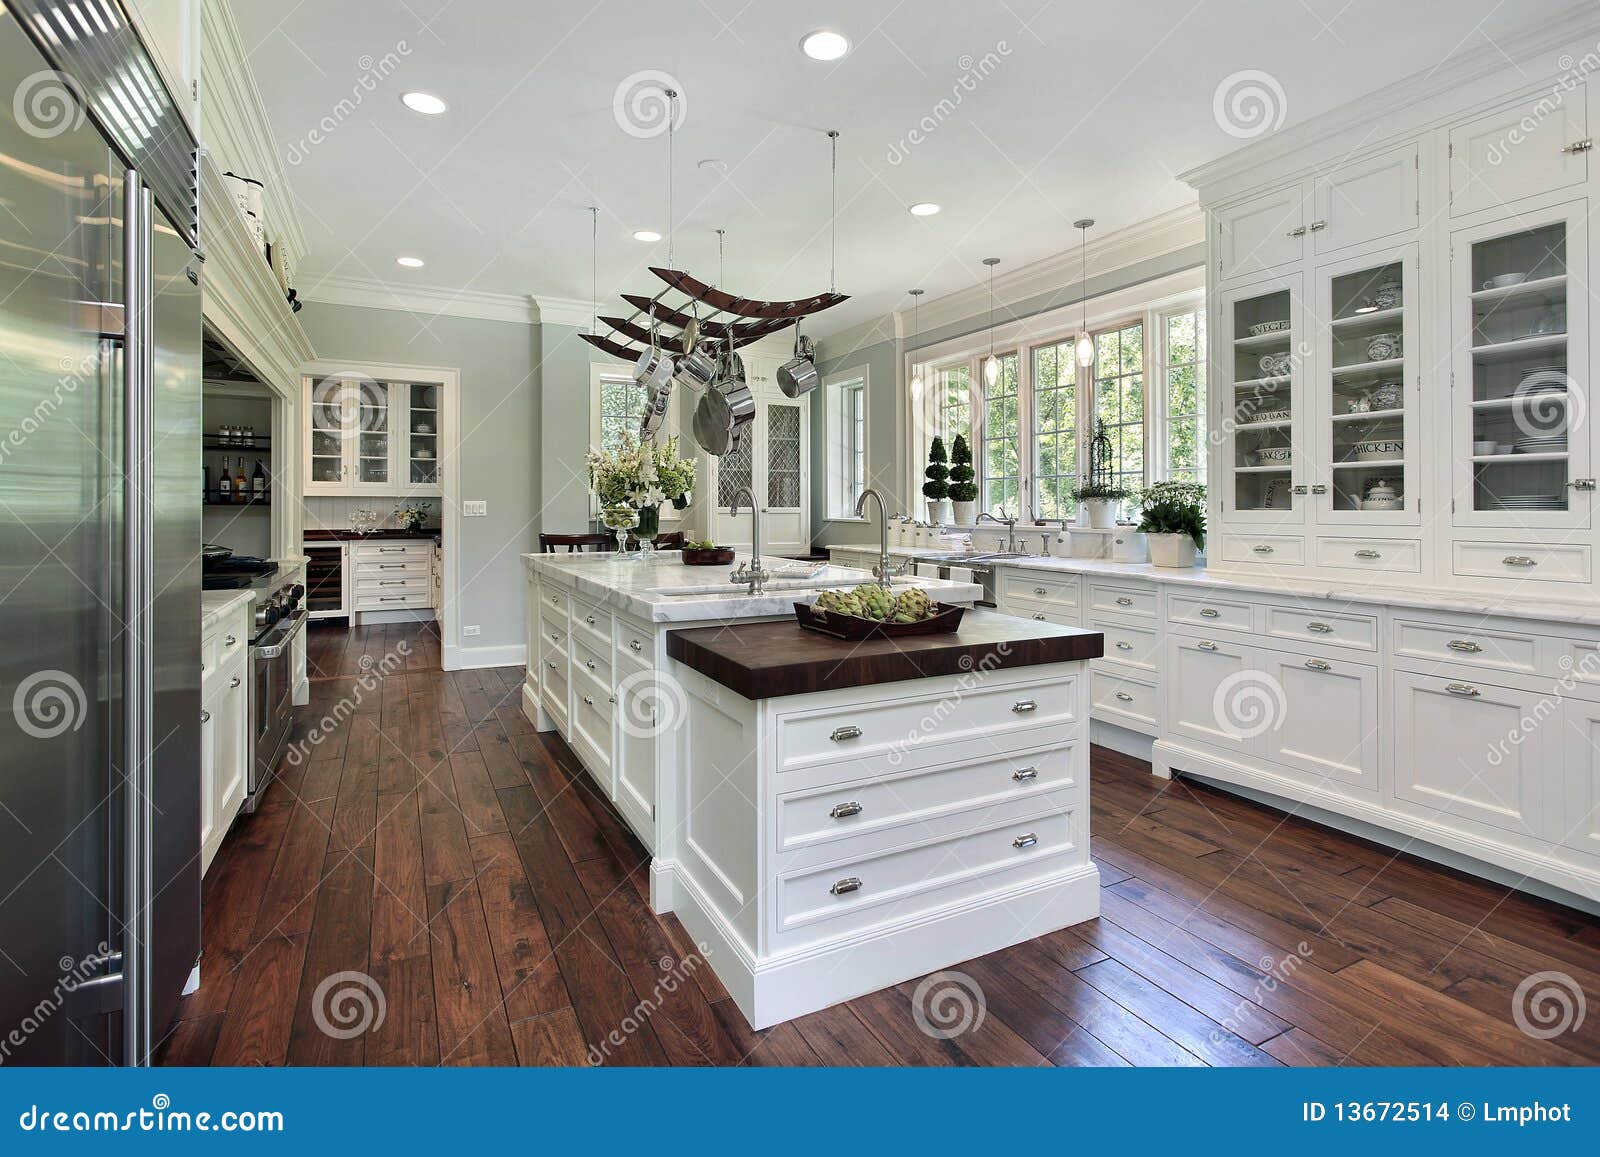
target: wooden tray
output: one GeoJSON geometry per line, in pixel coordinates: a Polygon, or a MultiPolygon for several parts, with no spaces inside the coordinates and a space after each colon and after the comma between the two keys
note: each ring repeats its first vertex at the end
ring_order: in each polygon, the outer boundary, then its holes
{"type": "Polygon", "coordinates": [[[727,565],[734,561],[735,553],[731,548],[703,549],[685,547],[682,551],[682,561],[684,565],[699,566],[727,565]]]}
{"type": "Polygon", "coordinates": [[[876,637],[904,637],[956,632],[964,613],[965,607],[936,603],[937,614],[914,623],[902,624],[850,616],[818,609],[809,604],[796,602],[794,606],[797,620],[802,628],[843,640],[852,641],[876,637]]]}

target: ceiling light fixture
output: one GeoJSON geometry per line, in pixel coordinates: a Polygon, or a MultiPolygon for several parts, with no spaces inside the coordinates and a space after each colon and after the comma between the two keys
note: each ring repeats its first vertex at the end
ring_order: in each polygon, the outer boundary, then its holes
{"type": "Polygon", "coordinates": [[[1000,367],[994,352],[994,324],[993,320],[994,306],[993,276],[994,267],[1002,260],[996,256],[983,259],[983,264],[989,268],[989,328],[990,350],[989,355],[984,364],[983,373],[987,385],[993,387],[998,380],[1000,367]]]}
{"type": "Polygon", "coordinates": [[[919,202],[909,206],[909,211],[913,216],[924,217],[935,215],[941,211],[942,206],[937,203],[929,202],[919,202]]]}
{"type": "MultiPolygon", "coordinates": [[[[908,291],[913,298],[914,309],[913,342],[920,333],[919,315],[920,297],[925,293],[925,289],[915,288],[908,291]]],[[[917,399],[921,396],[924,386],[920,364],[914,362],[911,383],[912,396],[917,399]]]]}
{"type": "Polygon", "coordinates": [[[410,268],[422,268],[425,264],[423,259],[413,256],[401,256],[396,259],[397,264],[403,267],[410,268]]]}
{"type": "Polygon", "coordinates": [[[1087,318],[1086,243],[1087,230],[1095,224],[1094,219],[1084,218],[1074,222],[1074,227],[1080,229],[1080,297],[1082,305],[1082,331],[1076,345],[1076,360],[1081,367],[1089,367],[1094,361],[1094,344],[1088,332],[1087,318]]]}
{"type": "Polygon", "coordinates": [[[819,29],[808,34],[801,40],[801,48],[805,55],[814,60],[825,62],[835,61],[846,55],[850,49],[850,44],[847,38],[840,33],[826,29],[819,29]]]}
{"type": "Polygon", "coordinates": [[[658,242],[662,239],[662,235],[657,231],[645,229],[633,231],[632,235],[633,239],[641,242],[652,243],[658,242]]]}
{"type": "Polygon", "coordinates": [[[443,114],[449,106],[442,98],[430,93],[416,91],[404,93],[401,97],[402,103],[411,110],[423,115],[434,116],[443,114]]]}

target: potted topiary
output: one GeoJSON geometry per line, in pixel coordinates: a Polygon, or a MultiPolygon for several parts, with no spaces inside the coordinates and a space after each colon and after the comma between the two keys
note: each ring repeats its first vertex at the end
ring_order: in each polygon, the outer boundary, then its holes
{"type": "Polygon", "coordinates": [[[954,521],[956,525],[966,527],[974,525],[976,500],[978,493],[970,448],[964,436],[958,433],[954,437],[951,448],[952,465],[949,472],[950,484],[948,490],[954,509],[954,521]]]}
{"type": "Polygon", "coordinates": [[[943,502],[949,495],[949,486],[947,480],[950,476],[945,446],[941,437],[935,436],[932,441],[929,453],[929,463],[925,470],[926,481],[923,486],[923,493],[928,502],[928,521],[935,526],[943,524],[943,502]]]}
{"type": "Polygon", "coordinates": [[[1097,422],[1096,432],[1089,442],[1089,471],[1071,495],[1086,515],[1089,528],[1101,530],[1115,529],[1117,506],[1131,496],[1131,491],[1115,482],[1111,464],[1112,450],[1109,436],[1102,420],[1097,422]]]}
{"type": "Polygon", "coordinates": [[[1163,567],[1184,568],[1195,566],[1197,549],[1203,548],[1205,540],[1205,487],[1199,484],[1169,481],[1154,484],[1141,495],[1140,504],[1142,516],[1138,529],[1147,536],[1152,564],[1163,567]]]}

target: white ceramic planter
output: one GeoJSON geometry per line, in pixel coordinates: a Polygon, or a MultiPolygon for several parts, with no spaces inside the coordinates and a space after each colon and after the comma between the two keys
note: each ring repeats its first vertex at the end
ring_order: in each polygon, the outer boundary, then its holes
{"type": "Polygon", "coordinates": [[[1151,562],[1154,566],[1173,568],[1191,568],[1196,564],[1197,548],[1191,535],[1180,533],[1151,533],[1146,535],[1151,562]]]}
{"type": "Polygon", "coordinates": [[[1108,499],[1086,499],[1083,504],[1088,516],[1088,526],[1093,529],[1107,530],[1116,527],[1116,502],[1108,499]]]}
{"type": "Polygon", "coordinates": [[[968,527],[974,525],[976,501],[956,501],[952,500],[954,509],[954,523],[959,526],[968,527]]]}

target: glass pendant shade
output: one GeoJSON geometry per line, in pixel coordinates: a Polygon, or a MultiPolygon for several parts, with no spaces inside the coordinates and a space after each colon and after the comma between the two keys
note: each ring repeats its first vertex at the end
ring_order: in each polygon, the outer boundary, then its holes
{"type": "Polygon", "coordinates": [[[985,361],[983,369],[984,377],[987,385],[994,386],[999,378],[1000,368],[998,360],[992,353],[985,361]]]}
{"type": "Polygon", "coordinates": [[[1094,357],[1094,345],[1091,338],[1086,334],[1080,337],[1076,345],[1076,353],[1078,364],[1086,368],[1093,364],[1094,357]]]}

